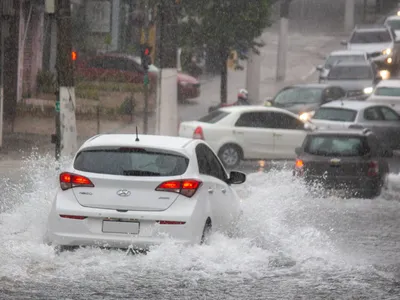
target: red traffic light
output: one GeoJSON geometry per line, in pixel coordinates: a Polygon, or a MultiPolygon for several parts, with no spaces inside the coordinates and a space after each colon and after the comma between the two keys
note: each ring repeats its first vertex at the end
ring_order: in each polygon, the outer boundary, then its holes
{"type": "Polygon", "coordinates": [[[145,48],[144,53],[146,56],[149,55],[150,55],[150,49],[149,48],[145,48]]]}
{"type": "Polygon", "coordinates": [[[71,56],[71,57],[74,62],[77,58],[77,52],[76,51],[72,51],[71,56]]]}

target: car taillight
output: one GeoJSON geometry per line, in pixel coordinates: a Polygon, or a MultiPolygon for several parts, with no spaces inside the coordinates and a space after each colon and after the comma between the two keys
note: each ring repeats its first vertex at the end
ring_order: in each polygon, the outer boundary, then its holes
{"type": "Polygon", "coordinates": [[[187,179],[185,180],[177,180],[167,181],[160,184],[156,189],[156,191],[161,191],[174,192],[185,196],[189,198],[193,196],[201,185],[203,183],[200,181],[191,179],[187,179]]]}
{"type": "Polygon", "coordinates": [[[60,215],[61,218],[65,218],[78,220],[82,220],[87,218],[86,216],[70,215],[60,215]]]}
{"type": "Polygon", "coordinates": [[[156,221],[158,224],[163,225],[182,225],[186,224],[186,222],[178,221],[169,221],[163,220],[160,220],[156,221]]]}
{"type": "Polygon", "coordinates": [[[301,175],[299,176],[303,175],[304,171],[304,164],[303,160],[299,159],[296,159],[295,166],[295,175],[301,175]]]}
{"type": "Polygon", "coordinates": [[[368,164],[368,176],[375,176],[379,174],[379,165],[377,161],[370,161],[368,164]]]}
{"type": "Polygon", "coordinates": [[[60,174],[60,186],[62,190],[67,190],[76,187],[94,187],[94,184],[87,178],[86,177],[75,174],[65,172],[60,174]]]}
{"type": "Polygon", "coordinates": [[[204,137],[202,127],[200,127],[200,126],[196,128],[193,134],[193,139],[200,139],[204,140],[204,137]]]}

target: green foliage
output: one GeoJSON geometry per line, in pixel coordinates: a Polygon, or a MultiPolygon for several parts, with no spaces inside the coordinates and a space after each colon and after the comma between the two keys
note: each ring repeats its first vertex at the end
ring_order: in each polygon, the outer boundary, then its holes
{"type": "Polygon", "coordinates": [[[135,100],[132,94],[130,96],[125,98],[124,102],[122,103],[118,109],[118,114],[123,115],[130,115],[134,113],[135,105],[135,100]]]}
{"type": "Polygon", "coordinates": [[[101,93],[112,92],[125,92],[133,94],[138,93],[143,91],[143,86],[135,84],[130,83],[110,82],[86,81],[76,81],[76,96],[79,98],[97,100],[99,100],[101,93]]]}
{"type": "Polygon", "coordinates": [[[219,51],[221,55],[227,56],[230,50],[242,49],[246,50],[250,48],[257,52],[257,47],[262,46],[254,40],[260,36],[265,28],[269,26],[270,0],[253,0],[249,1],[237,0],[206,0],[202,1],[194,0],[186,0],[182,2],[182,14],[187,21],[181,23],[181,43],[184,45],[194,45],[201,46],[206,44],[210,47],[219,51]]]}
{"type": "Polygon", "coordinates": [[[55,77],[55,75],[49,71],[46,71],[40,70],[37,74],[36,80],[38,93],[55,93],[56,91],[57,85],[55,77]]]}

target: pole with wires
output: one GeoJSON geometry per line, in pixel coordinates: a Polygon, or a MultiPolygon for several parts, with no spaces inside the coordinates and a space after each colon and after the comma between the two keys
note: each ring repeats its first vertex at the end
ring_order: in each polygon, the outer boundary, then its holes
{"type": "Polygon", "coordinates": [[[278,45],[277,56],[276,77],[276,81],[281,81],[285,80],[286,72],[287,59],[288,45],[288,25],[289,11],[291,0],[284,0],[281,4],[280,11],[280,29],[278,45]]]}

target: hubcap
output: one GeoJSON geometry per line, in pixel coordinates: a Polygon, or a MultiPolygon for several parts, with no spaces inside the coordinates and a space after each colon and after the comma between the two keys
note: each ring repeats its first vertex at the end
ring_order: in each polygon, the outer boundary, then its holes
{"type": "Polygon", "coordinates": [[[235,165],[238,162],[239,158],[239,154],[237,150],[233,148],[227,148],[223,151],[222,155],[222,159],[225,164],[229,166],[235,165]]]}

